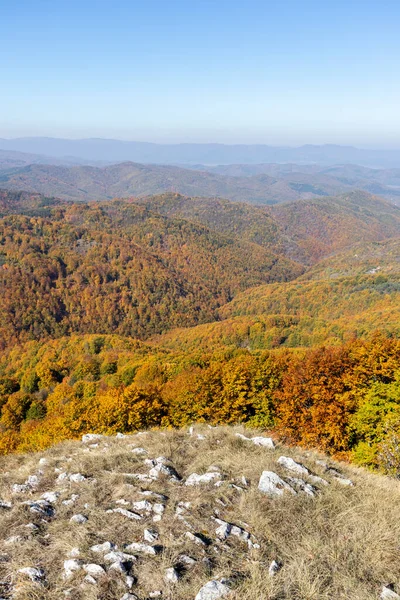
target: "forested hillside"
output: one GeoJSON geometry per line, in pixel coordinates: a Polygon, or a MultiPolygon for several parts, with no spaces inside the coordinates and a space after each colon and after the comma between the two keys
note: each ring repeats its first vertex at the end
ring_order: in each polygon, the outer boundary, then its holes
{"type": "Polygon", "coordinates": [[[23,190],[61,198],[70,201],[94,201],[109,200],[116,197],[144,196],[173,192],[188,196],[217,197],[259,205],[273,205],[277,203],[328,196],[360,190],[380,195],[397,204],[400,197],[400,179],[398,169],[381,170],[364,168],[353,165],[338,166],[325,170],[312,165],[233,165],[217,167],[206,165],[191,168],[164,164],[145,164],[129,162],[102,165],[89,161],[85,164],[77,159],[49,159],[48,164],[41,158],[32,156],[31,163],[18,166],[18,156],[14,167],[13,159],[2,162],[2,153],[0,149],[0,187],[15,191],[23,190]]]}
{"type": "Polygon", "coordinates": [[[323,450],[395,474],[400,468],[395,448],[398,443],[400,357],[400,209],[366,193],[358,193],[286,204],[269,209],[221,200],[187,198],[174,194],[138,199],[74,204],[33,194],[1,192],[0,244],[0,452],[38,449],[87,431],[112,432],[162,426],[182,426],[193,422],[238,423],[271,428],[284,439],[323,450]]]}
{"type": "Polygon", "coordinates": [[[110,204],[80,205],[66,205],[48,209],[48,216],[11,215],[0,220],[0,335],[3,345],[20,340],[56,337],[74,332],[89,333],[113,333],[143,337],[166,330],[172,326],[192,325],[215,319],[217,308],[229,301],[240,291],[260,283],[292,279],[303,271],[300,265],[261,246],[222,235],[203,226],[158,215],[134,204],[115,202],[110,204]]]}

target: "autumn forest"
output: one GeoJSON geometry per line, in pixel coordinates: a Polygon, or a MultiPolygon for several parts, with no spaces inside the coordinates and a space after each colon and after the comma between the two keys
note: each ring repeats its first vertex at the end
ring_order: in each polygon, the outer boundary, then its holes
{"type": "Polygon", "coordinates": [[[267,207],[223,200],[182,196],[175,194],[84,203],[73,203],[32,193],[1,190],[0,195],[0,453],[33,451],[89,431],[112,433],[155,427],[177,427],[195,422],[242,423],[266,429],[287,442],[317,449],[389,474],[400,474],[400,208],[366,192],[352,192],[340,196],[304,199],[267,207]]]}

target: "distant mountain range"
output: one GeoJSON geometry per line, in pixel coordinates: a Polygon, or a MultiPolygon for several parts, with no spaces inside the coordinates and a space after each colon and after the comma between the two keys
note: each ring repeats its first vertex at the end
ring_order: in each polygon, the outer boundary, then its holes
{"type": "Polygon", "coordinates": [[[400,150],[383,150],[361,149],[349,146],[331,145],[305,145],[298,147],[276,147],[265,145],[246,145],[242,144],[230,145],[214,143],[198,144],[157,144],[153,143],[107,139],[85,139],[77,140],[37,137],[12,139],[0,139],[0,149],[42,155],[62,159],[68,158],[78,162],[87,161],[120,162],[131,161],[145,163],[168,164],[193,164],[212,165],[242,163],[248,164],[267,163],[294,163],[327,165],[348,163],[378,168],[400,167],[400,150]]]}
{"type": "Polygon", "coordinates": [[[24,191],[62,198],[71,201],[91,201],[111,199],[117,197],[139,197],[170,192],[191,196],[216,197],[256,204],[273,204],[324,196],[332,196],[358,189],[381,196],[396,203],[400,198],[400,169],[376,170],[358,166],[346,165],[327,167],[269,164],[220,166],[201,171],[199,166],[191,169],[169,165],[141,164],[128,162],[100,167],[87,165],[69,166],[37,163],[11,168],[0,168],[0,187],[15,191],[24,191]]]}

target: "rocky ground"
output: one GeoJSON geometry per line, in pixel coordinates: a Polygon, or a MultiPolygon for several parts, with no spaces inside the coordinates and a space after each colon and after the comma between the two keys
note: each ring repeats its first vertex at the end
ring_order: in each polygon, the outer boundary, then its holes
{"type": "Polygon", "coordinates": [[[212,600],[220,598],[251,600],[338,600],[400,600],[400,483],[340,464],[312,452],[280,446],[264,435],[239,428],[210,428],[203,426],[180,431],[154,431],[114,437],[87,435],[79,442],[66,442],[42,454],[4,457],[0,463],[0,599],[143,600],[212,600]]]}

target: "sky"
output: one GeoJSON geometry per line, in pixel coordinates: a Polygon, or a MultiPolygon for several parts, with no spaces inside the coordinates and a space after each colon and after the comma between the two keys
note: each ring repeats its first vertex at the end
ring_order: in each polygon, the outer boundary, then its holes
{"type": "Polygon", "coordinates": [[[389,0],[142,0],[67,0],[0,0],[0,137],[46,136],[74,138],[99,137],[167,143],[184,142],[261,143],[279,145],[338,143],[363,147],[400,148],[400,37],[398,31],[400,19],[400,2],[389,0]]]}

